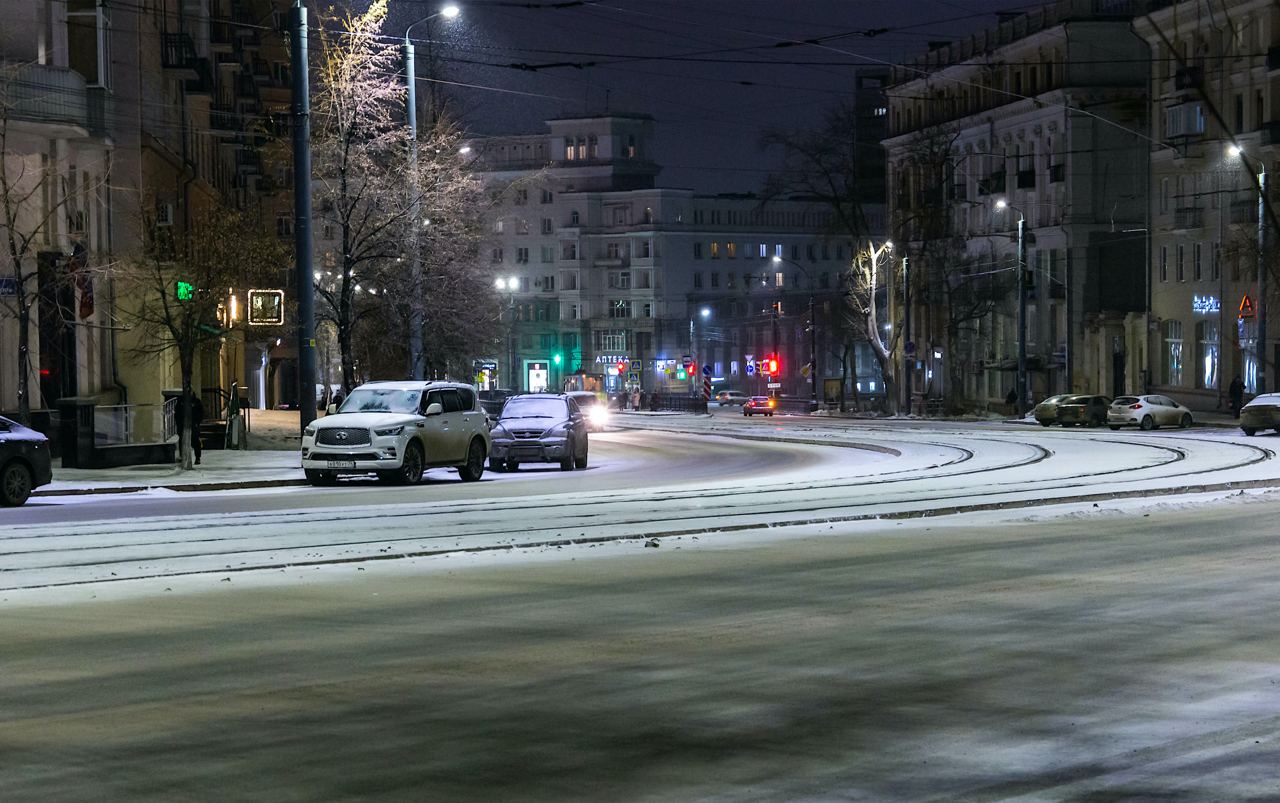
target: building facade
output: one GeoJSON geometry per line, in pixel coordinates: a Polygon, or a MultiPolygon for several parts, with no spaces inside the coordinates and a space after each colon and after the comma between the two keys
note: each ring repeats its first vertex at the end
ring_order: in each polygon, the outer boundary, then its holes
{"type": "Polygon", "coordinates": [[[1248,394],[1259,392],[1260,350],[1268,389],[1276,389],[1276,335],[1272,324],[1265,348],[1258,349],[1259,269],[1274,275],[1277,268],[1274,212],[1280,180],[1280,8],[1267,0],[1231,0],[1212,10],[1192,2],[1171,3],[1136,21],[1136,28],[1151,48],[1150,115],[1156,135],[1150,149],[1151,288],[1150,367],[1153,387],[1198,410],[1226,409],[1231,380],[1240,375],[1248,394]],[[1263,207],[1262,226],[1268,239],[1259,261],[1259,196],[1256,175],[1266,171],[1271,211],[1263,207]]]}
{"type": "MultiPolygon", "coordinates": [[[[611,116],[550,120],[545,135],[493,138],[470,143],[476,166],[500,198],[483,255],[499,284],[494,301],[503,307],[507,325],[506,348],[492,359],[491,384],[526,391],[561,387],[565,377],[578,372],[601,375],[608,390],[638,389],[644,392],[691,393],[701,389],[701,378],[684,373],[686,359],[709,369],[714,387],[810,396],[810,296],[816,320],[817,387],[822,398],[828,381],[842,376],[836,330],[843,301],[842,280],[855,244],[823,234],[830,231],[829,212],[813,202],[791,199],[766,202],[751,195],[701,195],[691,190],[656,187],[659,168],[648,152],[654,121],[646,116],[611,116]],[[782,362],[778,377],[764,378],[753,367],[771,352],[782,362]]],[[[868,394],[877,380],[866,354],[852,366],[847,383],[855,390],[860,363],[868,394]]]]}
{"type": "Polygon", "coordinates": [[[1147,132],[1145,94],[1148,47],[1131,29],[1131,4],[1065,0],[1037,11],[1005,18],[998,27],[954,43],[935,43],[927,54],[895,70],[889,90],[888,185],[891,224],[899,254],[911,259],[914,353],[913,398],[946,397],[956,406],[999,406],[1016,386],[1019,342],[1025,338],[1029,401],[1065,391],[1117,394],[1142,387],[1143,342],[1147,132]],[[1023,220],[1026,333],[1019,337],[1018,218],[1023,220]]]}

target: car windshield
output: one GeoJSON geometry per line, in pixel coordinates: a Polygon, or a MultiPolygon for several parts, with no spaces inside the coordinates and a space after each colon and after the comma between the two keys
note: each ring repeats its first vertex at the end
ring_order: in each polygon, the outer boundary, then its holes
{"type": "Polygon", "coordinates": [[[1264,394],[1256,397],[1246,404],[1245,407],[1264,406],[1273,406],[1280,405],[1280,394],[1264,394]]]}
{"type": "Polygon", "coordinates": [[[1138,397],[1126,396],[1117,398],[1111,403],[1114,405],[1129,405],[1138,403],[1140,400],[1138,397]]]}
{"type": "Polygon", "coordinates": [[[1048,405],[1061,403],[1070,397],[1063,395],[1055,395],[1044,400],[1040,403],[1048,405]]]}
{"type": "Polygon", "coordinates": [[[508,401],[501,414],[501,420],[528,418],[566,418],[566,405],[563,400],[554,398],[528,398],[514,397],[508,401]]]}
{"type": "Polygon", "coordinates": [[[413,413],[417,412],[421,395],[421,390],[358,388],[351,392],[339,409],[340,413],[379,412],[413,413]]]}
{"type": "Polygon", "coordinates": [[[598,402],[598,398],[590,394],[585,394],[581,396],[573,396],[574,401],[581,407],[588,407],[596,405],[598,402]]]}

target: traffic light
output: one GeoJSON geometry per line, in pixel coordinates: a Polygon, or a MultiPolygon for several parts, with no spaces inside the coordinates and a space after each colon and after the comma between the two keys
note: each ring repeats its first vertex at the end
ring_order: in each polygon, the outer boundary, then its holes
{"type": "Polygon", "coordinates": [[[623,360],[619,360],[616,365],[617,371],[620,376],[626,373],[628,365],[627,361],[623,360]]]}
{"type": "Polygon", "coordinates": [[[559,366],[562,364],[563,358],[563,354],[558,352],[552,355],[552,361],[554,365],[559,366]]]}
{"type": "Polygon", "coordinates": [[[687,381],[688,376],[686,370],[684,366],[677,367],[676,376],[677,381],[687,381]]]}
{"type": "Polygon", "coordinates": [[[178,280],[175,284],[175,298],[179,301],[190,301],[194,299],[195,293],[195,286],[191,283],[186,281],[178,280]]]}
{"type": "Polygon", "coordinates": [[[777,355],[769,355],[763,359],[762,372],[771,376],[776,376],[779,372],[780,363],[776,356],[777,355]]]}

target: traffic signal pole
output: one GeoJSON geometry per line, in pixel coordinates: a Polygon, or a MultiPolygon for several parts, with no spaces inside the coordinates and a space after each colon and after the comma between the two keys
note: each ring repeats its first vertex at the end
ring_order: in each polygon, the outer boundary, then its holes
{"type": "Polygon", "coordinates": [[[317,413],[315,395],[317,374],[315,348],[314,295],[314,271],[312,262],[310,122],[307,9],[297,0],[290,13],[293,124],[295,281],[297,296],[297,388],[301,430],[305,430],[315,419],[317,413]]]}

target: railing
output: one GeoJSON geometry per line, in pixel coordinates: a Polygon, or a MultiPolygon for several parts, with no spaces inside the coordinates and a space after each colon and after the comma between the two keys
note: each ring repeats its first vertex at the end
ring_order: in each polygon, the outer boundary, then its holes
{"type": "Polygon", "coordinates": [[[695,397],[683,394],[672,394],[654,393],[648,400],[649,409],[655,410],[702,413],[707,413],[707,403],[700,395],[695,397]]]}
{"type": "Polygon", "coordinates": [[[1180,208],[1175,210],[1175,229],[1193,229],[1202,227],[1203,215],[1203,209],[1196,207],[1188,207],[1186,208],[1180,208]]]}
{"type": "Polygon", "coordinates": [[[99,447],[168,442],[176,433],[174,410],[175,400],[168,400],[161,404],[134,404],[93,407],[93,424],[94,444],[99,447]]]}

